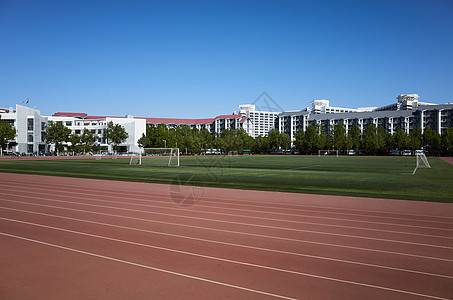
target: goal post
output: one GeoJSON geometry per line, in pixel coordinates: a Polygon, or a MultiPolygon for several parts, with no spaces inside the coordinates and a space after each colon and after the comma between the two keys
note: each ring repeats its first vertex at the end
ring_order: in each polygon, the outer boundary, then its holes
{"type": "Polygon", "coordinates": [[[103,150],[99,151],[93,155],[97,160],[109,158],[110,159],[117,159],[118,157],[117,151],[115,151],[111,152],[106,150],[103,150]]]}
{"type": "Polygon", "coordinates": [[[137,165],[160,166],[180,166],[179,155],[179,148],[144,148],[139,152],[131,154],[130,165],[137,165]]]}
{"type": "Polygon", "coordinates": [[[424,152],[417,152],[415,153],[416,159],[416,165],[414,170],[412,174],[413,175],[415,174],[418,168],[431,168],[431,167],[424,152]]]}
{"type": "Polygon", "coordinates": [[[338,157],[339,155],[339,150],[318,150],[318,157],[325,156],[334,156],[338,157]]]}

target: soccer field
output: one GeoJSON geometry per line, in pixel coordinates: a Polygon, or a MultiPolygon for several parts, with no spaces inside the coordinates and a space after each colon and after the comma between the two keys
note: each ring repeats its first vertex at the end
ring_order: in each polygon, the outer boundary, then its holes
{"type": "Polygon", "coordinates": [[[437,158],[429,158],[432,169],[421,168],[412,176],[415,165],[415,157],[363,157],[359,156],[343,157],[291,156],[193,156],[180,158],[181,167],[168,167],[134,166],[129,165],[129,158],[108,159],[22,160],[0,161],[0,172],[7,172],[116,180],[178,184],[189,185],[291,192],[384,198],[446,202],[453,202],[453,166],[437,158]]]}

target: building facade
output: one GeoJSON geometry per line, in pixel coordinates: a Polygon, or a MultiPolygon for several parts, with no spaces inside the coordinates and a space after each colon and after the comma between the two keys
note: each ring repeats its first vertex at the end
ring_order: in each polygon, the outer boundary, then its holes
{"type": "Polygon", "coordinates": [[[109,122],[113,122],[113,124],[119,124],[123,126],[129,137],[121,144],[119,146],[122,152],[139,152],[139,147],[137,141],[146,131],[146,120],[142,118],[135,118],[130,115],[122,118],[118,117],[90,116],[84,113],[64,113],[60,112],[53,115],[54,116],[47,117],[49,122],[60,122],[72,131],[70,133],[81,135],[85,129],[89,130],[93,135],[95,139],[94,144],[103,147],[107,147],[108,151],[113,151],[112,147],[104,137],[105,131],[109,122]]]}
{"type": "Polygon", "coordinates": [[[48,122],[60,122],[70,129],[72,133],[81,135],[85,128],[94,134],[96,146],[111,147],[105,139],[104,134],[109,122],[122,125],[128,134],[128,138],[120,147],[123,152],[139,152],[138,140],[146,131],[146,126],[156,126],[162,123],[169,128],[174,128],[186,125],[197,130],[206,129],[212,134],[220,134],[224,131],[243,128],[251,137],[267,136],[270,130],[275,129],[288,134],[294,142],[297,131],[305,131],[309,125],[322,127],[328,134],[332,132],[334,126],[342,122],[348,132],[356,124],[362,132],[370,125],[384,128],[388,134],[394,134],[400,127],[407,133],[414,128],[420,128],[422,133],[427,126],[442,135],[446,129],[453,126],[453,103],[439,105],[425,102],[420,102],[418,94],[402,94],[397,97],[397,102],[383,107],[345,108],[330,106],[329,100],[315,100],[311,102],[311,106],[299,111],[276,112],[262,111],[256,111],[254,104],[247,104],[239,105],[239,110],[230,115],[222,115],[214,118],[198,119],[146,118],[135,118],[129,114],[125,117],[91,116],[84,113],[56,113],[51,116],[41,116],[39,110],[20,105],[15,108],[0,108],[0,113],[3,120],[11,124],[17,131],[17,137],[8,143],[6,151],[29,154],[52,151],[52,146],[48,148],[45,142],[45,132],[48,122]]]}
{"type": "Polygon", "coordinates": [[[387,133],[394,134],[400,127],[407,133],[414,128],[420,128],[422,133],[426,127],[430,127],[436,132],[440,134],[444,133],[446,129],[453,126],[453,103],[440,105],[418,101],[419,97],[417,94],[402,94],[397,97],[397,102],[393,104],[377,108],[359,108],[355,109],[341,108],[330,108],[328,100],[316,100],[312,102],[312,107],[298,111],[286,112],[282,112],[278,117],[277,127],[279,131],[288,134],[294,142],[296,133],[301,130],[305,131],[308,126],[321,126],[327,134],[331,133],[336,124],[343,123],[347,132],[352,126],[357,125],[362,132],[371,124],[385,129],[387,133]]]}
{"type": "Polygon", "coordinates": [[[16,108],[0,108],[1,119],[9,123],[12,127],[16,129],[16,138],[8,143],[5,151],[20,154],[37,154],[41,152],[46,153],[45,133],[47,122],[47,117],[40,116],[40,111],[36,109],[21,105],[16,105],[16,108]]]}

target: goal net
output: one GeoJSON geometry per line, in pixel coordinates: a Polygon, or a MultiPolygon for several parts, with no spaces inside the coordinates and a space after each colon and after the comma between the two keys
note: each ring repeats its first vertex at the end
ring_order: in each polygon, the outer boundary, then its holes
{"type": "Polygon", "coordinates": [[[418,168],[431,168],[431,167],[424,153],[422,152],[416,152],[416,166],[412,174],[413,175],[415,174],[418,168]]]}
{"type": "Polygon", "coordinates": [[[112,152],[101,150],[93,155],[97,160],[109,158],[107,159],[117,159],[118,157],[118,155],[116,151],[112,152]]]}
{"type": "Polygon", "coordinates": [[[130,165],[137,165],[160,166],[179,166],[179,148],[144,148],[140,152],[131,154],[130,165]]]}
{"type": "Polygon", "coordinates": [[[325,156],[334,156],[338,157],[339,155],[339,150],[318,150],[318,157],[325,156]]]}

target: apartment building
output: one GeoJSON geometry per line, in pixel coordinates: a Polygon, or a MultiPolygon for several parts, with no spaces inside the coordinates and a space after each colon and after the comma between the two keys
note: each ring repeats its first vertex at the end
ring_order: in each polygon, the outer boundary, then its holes
{"type": "Polygon", "coordinates": [[[276,128],[276,122],[280,112],[263,111],[259,111],[255,110],[255,105],[251,104],[244,104],[239,106],[239,112],[236,113],[242,117],[242,126],[249,135],[255,138],[259,136],[267,136],[270,130],[276,128]]]}
{"type": "Polygon", "coordinates": [[[418,127],[423,131],[428,126],[440,134],[444,133],[446,129],[453,126],[453,103],[440,105],[418,101],[419,97],[417,94],[402,94],[397,97],[397,102],[383,107],[350,109],[344,108],[330,108],[328,100],[316,101],[312,102],[313,106],[299,111],[283,112],[279,115],[277,125],[278,131],[288,134],[293,141],[297,132],[301,130],[305,131],[308,126],[313,125],[313,126],[320,125],[328,134],[332,131],[335,125],[341,122],[344,124],[347,131],[356,124],[362,132],[371,124],[385,129],[389,134],[393,134],[401,127],[407,134],[412,129],[418,127]]]}

